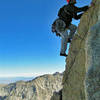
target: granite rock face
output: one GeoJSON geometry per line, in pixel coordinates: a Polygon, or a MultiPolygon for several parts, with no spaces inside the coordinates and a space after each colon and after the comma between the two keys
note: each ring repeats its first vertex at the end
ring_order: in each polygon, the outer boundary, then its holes
{"type": "Polygon", "coordinates": [[[63,74],[57,73],[56,73],[52,75],[47,74],[49,75],[45,75],[38,77],[31,81],[26,81],[28,82],[21,81],[14,83],[9,84],[0,88],[0,100],[50,100],[53,94],[53,92],[57,92],[62,89],[62,80],[63,74]]]}
{"type": "Polygon", "coordinates": [[[88,35],[86,43],[86,54],[89,54],[85,57],[87,57],[86,64],[87,68],[88,68],[87,70],[85,82],[86,96],[86,100],[100,100],[100,21],[98,21],[92,28],[91,26],[90,33],[88,35]]]}
{"type": "Polygon", "coordinates": [[[81,18],[80,23],[78,27],[77,32],[72,41],[70,46],[69,53],[69,54],[66,60],[66,67],[63,78],[63,83],[62,96],[62,100],[100,100],[100,23],[99,25],[100,17],[100,0],[92,0],[93,4],[84,14],[81,18]]]}

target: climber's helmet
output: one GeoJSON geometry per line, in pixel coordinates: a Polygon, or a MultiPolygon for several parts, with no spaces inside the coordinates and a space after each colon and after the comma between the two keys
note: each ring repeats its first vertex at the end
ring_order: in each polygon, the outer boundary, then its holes
{"type": "Polygon", "coordinates": [[[75,4],[76,2],[76,0],[67,0],[67,3],[71,4],[75,4]]]}

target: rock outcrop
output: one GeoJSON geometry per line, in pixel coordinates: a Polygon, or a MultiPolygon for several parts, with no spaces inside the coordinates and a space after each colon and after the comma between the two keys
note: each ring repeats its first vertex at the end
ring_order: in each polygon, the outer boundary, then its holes
{"type": "Polygon", "coordinates": [[[50,100],[62,100],[62,88],[60,91],[56,92],[53,93],[53,95],[50,100]]]}
{"type": "Polygon", "coordinates": [[[62,98],[62,100],[100,100],[100,23],[99,25],[100,17],[100,0],[93,0],[93,5],[85,12],[80,21],[80,23],[78,27],[77,32],[72,41],[70,46],[69,53],[69,54],[66,60],[66,69],[64,73],[63,80],[62,98]]]}
{"type": "Polygon", "coordinates": [[[17,83],[12,83],[0,88],[0,100],[50,100],[53,94],[53,92],[57,92],[62,89],[62,80],[63,74],[57,73],[56,73],[52,75],[47,74],[49,75],[45,75],[38,77],[31,81],[26,82],[22,81],[16,82],[17,83]]]}

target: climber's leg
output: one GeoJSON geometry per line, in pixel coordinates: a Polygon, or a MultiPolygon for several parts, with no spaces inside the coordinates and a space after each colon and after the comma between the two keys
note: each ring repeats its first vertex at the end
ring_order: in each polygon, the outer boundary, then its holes
{"type": "Polygon", "coordinates": [[[78,26],[72,24],[68,27],[69,31],[70,29],[69,38],[72,39],[76,31],[77,27],[78,26]]]}
{"type": "Polygon", "coordinates": [[[61,48],[60,55],[63,56],[67,56],[66,53],[67,48],[67,44],[68,38],[62,38],[61,41],[61,48]]]}

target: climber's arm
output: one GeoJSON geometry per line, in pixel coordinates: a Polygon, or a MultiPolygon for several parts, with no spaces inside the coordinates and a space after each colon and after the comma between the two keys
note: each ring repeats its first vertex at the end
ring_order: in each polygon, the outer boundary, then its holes
{"type": "Polygon", "coordinates": [[[89,7],[90,6],[86,6],[79,8],[80,7],[75,7],[75,12],[76,12],[79,13],[77,12],[87,11],[89,7]]]}
{"type": "Polygon", "coordinates": [[[83,14],[82,12],[81,14],[78,15],[76,14],[72,17],[77,20],[80,19],[83,14]]]}

